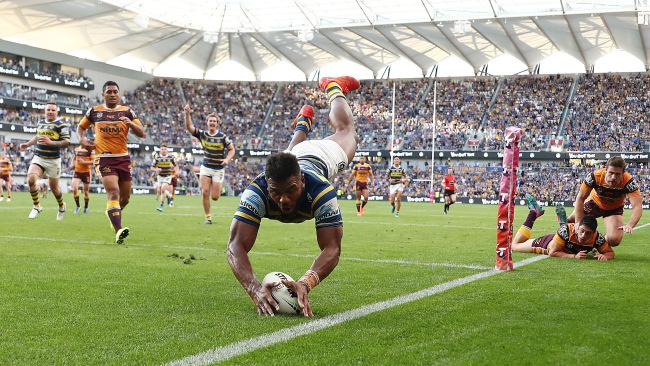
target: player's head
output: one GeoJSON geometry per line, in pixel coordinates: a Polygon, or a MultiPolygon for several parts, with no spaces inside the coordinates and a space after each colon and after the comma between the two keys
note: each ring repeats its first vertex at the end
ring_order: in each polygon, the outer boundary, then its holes
{"type": "Polygon", "coordinates": [[[6,157],[6,153],[3,149],[1,152],[0,150],[0,158],[4,159],[6,157]]]}
{"type": "Polygon", "coordinates": [[[265,170],[265,176],[268,186],[269,197],[278,205],[283,213],[290,213],[296,210],[297,203],[302,195],[304,190],[304,177],[301,171],[296,156],[286,152],[282,152],[271,155],[267,160],[265,170]]]}
{"type": "Polygon", "coordinates": [[[400,157],[396,156],[393,157],[393,162],[395,166],[397,166],[401,165],[401,161],[400,157]]]}
{"type": "Polygon", "coordinates": [[[50,102],[46,104],[45,108],[45,112],[46,120],[50,122],[55,121],[58,115],[58,108],[57,104],[53,102],[50,102]]]}
{"type": "Polygon", "coordinates": [[[166,144],[162,144],[160,148],[160,154],[164,156],[168,154],[168,148],[166,144]]]}
{"type": "Polygon", "coordinates": [[[587,215],[582,218],[576,230],[576,234],[579,242],[583,243],[587,241],[592,238],[595,233],[597,229],[597,220],[592,216],[587,215]]]}
{"type": "Polygon", "coordinates": [[[102,88],[102,94],[104,98],[106,105],[111,108],[118,104],[120,100],[119,90],[119,86],[116,82],[112,81],[106,81],[102,88]]]}
{"type": "Polygon", "coordinates": [[[359,159],[359,163],[364,164],[368,161],[367,160],[365,156],[361,156],[359,159]]]}
{"type": "Polygon", "coordinates": [[[614,156],[607,160],[606,166],[605,181],[610,185],[614,185],[619,184],[625,171],[626,164],[623,158],[619,156],[614,156]]]}
{"type": "Polygon", "coordinates": [[[213,130],[217,129],[221,123],[221,119],[219,117],[216,113],[211,113],[207,116],[206,121],[208,129],[213,130]]]}
{"type": "Polygon", "coordinates": [[[448,166],[447,173],[449,175],[453,175],[453,168],[449,167],[448,166]]]}

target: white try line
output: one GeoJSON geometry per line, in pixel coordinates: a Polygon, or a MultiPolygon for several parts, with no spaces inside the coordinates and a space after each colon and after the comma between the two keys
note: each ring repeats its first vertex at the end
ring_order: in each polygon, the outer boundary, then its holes
{"type": "MultiPolygon", "coordinates": [[[[385,264],[391,264],[412,265],[428,267],[436,267],[457,268],[477,270],[483,270],[490,269],[490,267],[473,264],[461,264],[445,262],[424,262],[400,259],[376,259],[352,257],[341,257],[340,261],[348,261],[372,263],[385,264]]],[[[101,245],[112,246],[116,245],[111,242],[105,241],[81,240],[61,239],[55,238],[7,235],[0,235],[0,238],[16,240],[28,240],[54,242],[87,245],[101,245]]],[[[153,248],[179,250],[202,250],[224,254],[225,250],[206,247],[193,246],[197,244],[190,244],[190,246],[172,246],[164,244],[139,243],[125,245],[128,247],[143,248],[153,248]]],[[[299,254],[258,251],[251,251],[250,255],[275,256],[282,257],[315,258],[318,254],[299,254]]]]}
{"type": "MultiPolygon", "coordinates": [[[[207,365],[223,361],[261,349],[281,342],[285,342],[303,335],[307,335],[336,325],[421,299],[485,278],[504,272],[492,269],[491,270],[439,284],[417,292],[398,296],[388,300],[379,302],[307,322],[271,333],[252,338],[209,350],[198,354],[169,362],[165,366],[207,365]]],[[[515,269],[546,258],[547,256],[535,256],[514,264],[515,269]]]]}

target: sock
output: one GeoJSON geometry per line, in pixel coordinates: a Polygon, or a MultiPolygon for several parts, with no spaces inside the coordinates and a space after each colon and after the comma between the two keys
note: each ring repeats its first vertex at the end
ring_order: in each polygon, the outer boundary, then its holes
{"type": "Polygon", "coordinates": [[[77,208],[79,208],[80,207],[79,196],[74,196],[75,203],[77,208]]]}
{"type": "Polygon", "coordinates": [[[528,215],[523,225],[530,229],[532,229],[535,221],[537,217],[535,211],[531,210],[530,210],[528,215]]]}
{"type": "Polygon", "coordinates": [[[361,204],[359,200],[356,201],[356,206],[357,212],[360,212],[361,206],[361,204]]]}
{"type": "Polygon", "coordinates": [[[206,220],[208,220],[212,221],[212,218],[211,214],[206,214],[208,215],[205,215],[206,220]]]}
{"type": "Polygon", "coordinates": [[[345,98],[345,96],[339,84],[335,82],[331,82],[327,85],[326,90],[326,94],[328,98],[328,103],[330,103],[331,104],[333,100],[339,97],[345,98]]]}
{"type": "Polygon", "coordinates": [[[89,201],[89,197],[84,197],[84,209],[87,209],[88,207],[89,201]]]}
{"type": "Polygon", "coordinates": [[[367,205],[368,200],[364,200],[362,203],[362,208],[365,207],[366,203],[367,205]]]}
{"type": "Polygon", "coordinates": [[[524,225],[522,225],[519,229],[517,233],[519,236],[519,234],[524,237],[525,240],[523,241],[529,240],[532,235],[532,230],[524,225]]]}
{"type": "Polygon", "coordinates": [[[390,204],[392,205],[390,206],[395,207],[395,203],[394,202],[390,204]]]}
{"type": "Polygon", "coordinates": [[[446,203],[444,206],[444,212],[447,212],[449,207],[448,203],[447,205],[446,203]]]}
{"type": "Polygon", "coordinates": [[[36,191],[30,191],[30,194],[33,201],[33,206],[37,207],[40,206],[39,196],[39,192],[38,190],[36,191]]]}
{"type": "Polygon", "coordinates": [[[54,195],[60,209],[62,209],[64,205],[63,199],[62,195],[56,196],[58,195],[54,195]]]}
{"type": "Polygon", "coordinates": [[[107,201],[107,214],[115,231],[117,231],[122,228],[121,221],[121,209],[119,201],[107,201]]]}
{"type": "Polygon", "coordinates": [[[167,204],[169,205],[171,201],[171,197],[167,196],[169,197],[166,197],[167,204]]]}
{"type": "Polygon", "coordinates": [[[295,122],[295,127],[294,131],[301,131],[307,134],[311,131],[312,121],[308,117],[301,115],[299,116],[298,116],[295,122]]]}

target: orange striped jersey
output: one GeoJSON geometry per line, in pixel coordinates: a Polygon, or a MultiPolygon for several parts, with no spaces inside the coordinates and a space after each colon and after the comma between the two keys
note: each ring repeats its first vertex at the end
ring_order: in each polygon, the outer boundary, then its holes
{"type": "Polygon", "coordinates": [[[366,183],[369,181],[369,177],[372,172],[372,168],[371,168],[370,164],[366,163],[360,164],[362,163],[358,163],[354,165],[353,170],[355,178],[357,182],[366,183]]]}
{"type": "Polygon", "coordinates": [[[581,185],[580,190],[584,192],[591,191],[589,199],[594,201],[602,210],[612,210],[623,206],[625,201],[626,196],[637,197],[641,196],[638,184],[632,176],[628,172],[624,172],[619,184],[615,186],[609,186],[605,179],[606,169],[602,168],[594,171],[586,177],[581,185]]]}
{"type": "Polygon", "coordinates": [[[570,223],[566,224],[561,224],[552,240],[560,246],[559,250],[565,252],[575,254],[581,251],[585,251],[589,252],[591,249],[596,248],[601,253],[612,250],[610,246],[603,235],[596,231],[593,235],[593,237],[588,239],[586,243],[579,243],[578,238],[575,232],[575,223],[570,223]]]}
{"type": "Polygon", "coordinates": [[[175,160],[173,155],[169,154],[162,156],[164,155],[159,155],[155,158],[153,163],[153,167],[160,169],[158,175],[161,177],[165,177],[172,176],[174,172],[174,168],[176,165],[175,160]]]}
{"type": "Polygon", "coordinates": [[[5,158],[0,159],[0,175],[10,175],[13,169],[13,166],[9,157],[5,157],[5,158]]]}
{"type": "Polygon", "coordinates": [[[119,119],[126,116],[136,124],[142,126],[141,122],[131,108],[127,106],[119,105],[112,109],[109,108],[104,105],[99,105],[89,109],[81,121],[79,125],[84,128],[88,128],[94,125],[96,152],[96,157],[113,157],[128,156],[127,138],[130,127],[119,119]]]}
{"type": "Polygon", "coordinates": [[[92,164],[94,159],[94,154],[93,154],[84,148],[80,146],[75,149],[74,166],[74,171],[78,173],[90,173],[92,164]],[[88,163],[90,164],[83,164],[88,163]]]}

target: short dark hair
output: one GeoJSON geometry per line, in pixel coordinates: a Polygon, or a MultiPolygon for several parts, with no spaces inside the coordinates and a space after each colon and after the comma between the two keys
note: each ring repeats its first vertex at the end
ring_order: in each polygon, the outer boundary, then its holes
{"type": "Polygon", "coordinates": [[[273,181],[280,182],[285,181],[289,178],[295,176],[299,176],[301,171],[296,156],[290,153],[284,152],[279,152],[268,157],[265,169],[265,175],[266,179],[272,179],[273,181]]]}
{"type": "Polygon", "coordinates": [[[607,167],[611,166],[620,168],[624,170],[625,170],[626,166],[625,162],[623,158],[619,156],[615,156],[613,157],[612,157],[607,160],[606,167],[607,167]]]}
{"type": "Polygon", "coordinates": [[[108,86],[115,86],[119,89],[118,90],[120,89],[118,84],[114,81],[110,81],[110,80],[104,83],[102,88],[102,92],[105,92],[108,86]]]}
{"type": "Polygon", "coordinates": [[[596,218],[592,216],[586,215],[587,216],[583,216],[582,220],[580,222],[579,226],[585,225],[593,231],[596,231],[598,225],[597,222],[596,218]]]}

